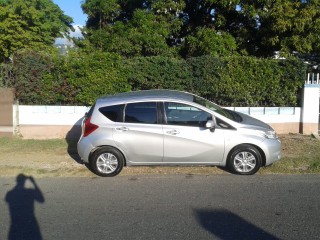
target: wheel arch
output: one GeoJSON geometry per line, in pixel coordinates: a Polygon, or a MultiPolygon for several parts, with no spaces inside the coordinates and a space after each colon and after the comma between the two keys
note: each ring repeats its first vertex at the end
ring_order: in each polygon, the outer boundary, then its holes
{"type": "Polygon", "coordinates": [[[266,156],[263,150],[258,146],[254,144],[248,143],[244,143],[237,145],[232,148],[229,152],[227,156],[226,162],[227,161],[230,159],[230,158],[234,150],[241,147],[250,146],[256,148],[259,152],[261,156],[262,164],[261,166],[265,166],[266,164],[266,156]]]}
{"type": "Polygon", "coordinates": [[[93,154],[94,154],[94,152],[102,148],[107,147],[115,149],[119,151],[123,157],[124,161],[124,166],[127,166],[127,163],[125,155],[121,149],[115,147],[110,145],[103,145],[99,146],[95,147],[97,148],[92,149],[92,150],[89,155],[89,163],[91,162],[93,154]]]}

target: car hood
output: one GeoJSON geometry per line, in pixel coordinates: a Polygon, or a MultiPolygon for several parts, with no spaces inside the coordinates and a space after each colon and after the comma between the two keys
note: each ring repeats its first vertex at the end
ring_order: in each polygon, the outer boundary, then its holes
{"type": "Polygon", "coordinates": [[[256,128],[263,130],[273,130],[273,128],[269,125],[265,123],[264,122],[254,118],[248,115],[242,113],[236,112],[234,113],[238,114],[241,119],[241,121],[239,122],[241,125],[245,125],[242,127],[249,128],[253,128],[258,129],[256,128]]]}

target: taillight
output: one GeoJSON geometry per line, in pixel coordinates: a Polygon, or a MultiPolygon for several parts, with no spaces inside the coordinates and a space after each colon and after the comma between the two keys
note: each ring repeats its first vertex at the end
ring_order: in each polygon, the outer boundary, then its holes
{"type": "Polygon", "coordinates": [[[90,122],[91,118],[90,116],[89,118],[85,120],[84,124],[84,128],[83,137],[85,137],[89,135],[93,132],[98,128],[98,126],[90,122]]]}

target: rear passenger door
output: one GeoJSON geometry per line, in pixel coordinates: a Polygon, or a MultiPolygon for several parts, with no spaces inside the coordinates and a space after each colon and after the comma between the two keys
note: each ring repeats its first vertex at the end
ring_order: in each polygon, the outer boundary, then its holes
{"type": "Polygon", "coordinates": [[[124,121],[121,123],[117,123],[113,129],[113,137],[117,146],[125,152],[127,161],[131,164],[152,163],[161,163],[163,159],[163,133],[162,126],[159,122],[158,109],[158,104],[155,102],[139,102],[135,103],[129,103],[124,106],[124,121]]]}

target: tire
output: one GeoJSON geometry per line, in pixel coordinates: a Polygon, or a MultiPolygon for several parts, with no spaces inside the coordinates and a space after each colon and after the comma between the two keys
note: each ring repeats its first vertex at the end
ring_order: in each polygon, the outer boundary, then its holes
{"type": "Polygon", "coordinates": [[[254,147],[250,145],[241,145],[233,150],[228,160],[227,165],[230,171],[237,174],[242,175],[251,175],[256,173],[260,168],[262,164],[262,158],[260,152],[254,147]]]}
{"type": "Polygon", "coordinates": [[[118,150],[114,148],[110,147],[102,147],[95,151],[92,156],[90,163],[91,168],[94,173],[99,176],[106,177],[110,177],[115,176],[120,173],[124,165],[124,158],[121,152],[118,150]]]}

